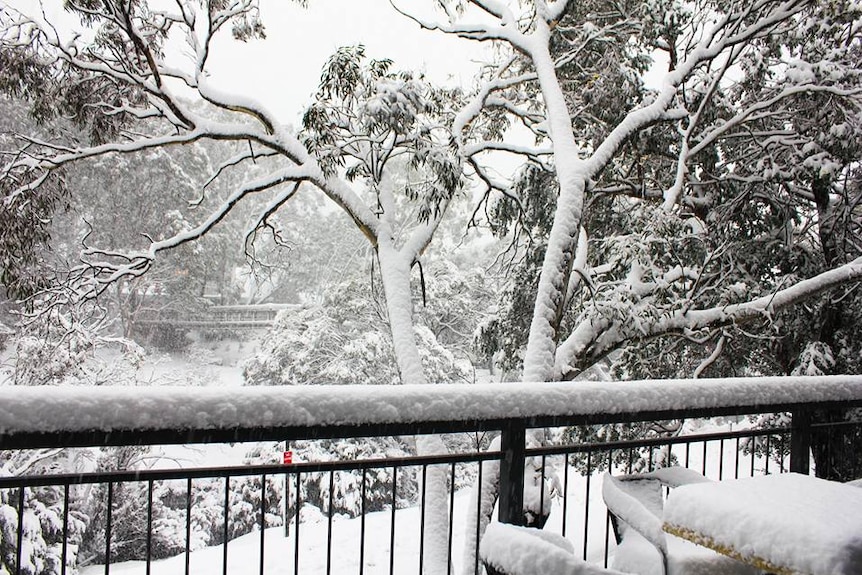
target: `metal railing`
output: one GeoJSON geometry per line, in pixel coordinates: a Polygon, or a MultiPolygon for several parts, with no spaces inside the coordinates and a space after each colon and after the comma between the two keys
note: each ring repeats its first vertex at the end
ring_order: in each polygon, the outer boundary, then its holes
{"type": "MultiPolygon", "coordinates": [[[[587,412],[562,415],[403,423],[263,428],[234,428],[221,435],[210,429],[165,431],[105,430],[50,432],[3,430],[0,434],[0,450],[17,450],[41,447],[135,445],[233,439],[246,440],[293,438],[403,436],[424,433],[499,432],[500,450],[428,456],[247,466],[0,477],[0,494],[5,494],[5,506],[16,513],[14,525],[0,525],[0,553],[11,575],[73,572],[72,550],[80,544],[71,527],[70,510],[75,490],[87,486],[103,486],[104,539],[99,571],[110,575],[117,539],[118,490],[136,484],[146,522],[140,573],[160,573],[164,564],[154,558],[155,489],[168,482],[179,484],[173,501],[184,524],[183,551],[171,561],[183,561],[170,572],[233,573],[421,573],[427,560],[425,510],[429,503],[424,480],[432,466],[444,466],[453,487],[459,474],[469,476],[467,483],[477,485],[499,465],[499,521],[524,523],[524,486],[534,469],[538,477],[539,511],[548,507],[546,498],[552,498],[547,528],[572,539],[585,560],[607,564],[614,547],[599,485],[602,472],[624,473],[673,464],[691,467],[716,480],[787,471],[810,472],[811,443],[840,428],[862,429],[862,422],[812,423],[812,415],[823,410],[862,406],[862,381],[859,377],[857,397],[819,401],[737,404],[607,413],[587,412]],[[638,423],[723,418],[718,427],[728,427],[728,421],[748,422],[744,415],[790,413],[790,425],[768,428],[664,433],[659,436],[607,440],[565,441],[565,437],[590,437],[593,430],[638,423]],[[192,549],[193,490],[198,483],[222,481],[220,558],[195,566],[192,549]],[[43,487],[53,489],[62,520],[54,528],[56,563],[39,571],[25,556],[34,521],[28,514],[43,487]],[[231,487],[245,478],[261,479],[254,517],[257,531],[231,543],[232,526],[236,523],[231,487]],[[358,474],[359,511],[354,519],[340,519],[334,505],[338,473],[358,474]],[[286,488],[278,495],[288,525],[279,530],[267,529],[268,479],[279,477],[286,488]],[[371,513],[369,501],[370,476],[388,470],[388,498],[371,513]],[[317,524],[302,520],[309,477],[324,488],[314,497],[320,513],[317,524]],[[537,447],[529,447],[530,430],[550,427],[564,429],[557,441],[537,447]],[[419,485],[408,501],[399,496],[399,490],[410,481],[419,485]],[[343,542],[344,535],[356,535],[356,540],[343,542]]],[[[450,489],[448,500],[448,562],[459,572],[480,573],[480,564],[462,565],[463,546],[480,535],[464,533],[465,516],[479,512],[481,498],[469,499],[470,489],[450,489]]]]}
{"type": "Polygon", "coordinates": [[[216,305],[208,307],[194,314],[177,314],[176,310],[169,314],[161,313],[157,311],[143,312],[140,317],[136,319],[136,324],[143,327],[172,326],[177,328],[219,330],[248,329],[269,327],[273,324],[278,313],[284,310],[299,310],[302,306],[298,304],[263,304],[251,305],[216,305]]]}

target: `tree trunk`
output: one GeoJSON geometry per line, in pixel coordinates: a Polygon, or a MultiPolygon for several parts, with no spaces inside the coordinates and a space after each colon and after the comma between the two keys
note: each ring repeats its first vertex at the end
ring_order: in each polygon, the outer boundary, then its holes
{"type": "Polygon", "coordinates": [[[564,94],[557,77],[554,62],[549,50],[550,31],[546,22],[538,17],[530,56],[535,66],[546,109],[556,173],[560,188],[558,200],[542,266],[524,361],[523,382],[548,381],[552,378],[561,309],[565,302],[568,285],[572,271],[571,267],[577,247],[583,212],[586,183],[585,165],[579,157],[579,149],[572,130],[571,120],[564,94]]]}
{"type": "MultiPolygon", "coordinates": [[[[394,350],[402,384],[427,384],[413,328],[412,300],[410,286],[410,267],[412,262],[396,249],[391,237],[380,237],[378,241],[378,256],[394,350]]],[[[426,502],[423,513],[424,535],[424,547],[423,570],[426,575],[446,575],[450,573],[448,540],[449,524],[447,508],[448,482],[448,465],[428,466],[420,491],[426,502]]],[[[416,453],[421,456],[444,454],[448,452],[439,435],[421,435],[416,438],[416,453]]]]}

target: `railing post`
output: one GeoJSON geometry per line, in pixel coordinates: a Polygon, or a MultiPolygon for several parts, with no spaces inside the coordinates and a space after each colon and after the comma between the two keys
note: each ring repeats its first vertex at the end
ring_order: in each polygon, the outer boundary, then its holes
{"type": "Polygon", "coordinates": [[[792,411],[790,450],[790,471],[809,475],[810,465],[811,433],[811,409],[801,408],[792,411]]]}
{"type": "Polygon", "coordinates": [[[501,449],[503,456],[500,467],[499,521],[505,523],[523,525],[525,519],[523,509],[524,474],[526,441],[526,428],[523,421],[510,421],[506,427],[502,429],[501,442],[501,449]]]}

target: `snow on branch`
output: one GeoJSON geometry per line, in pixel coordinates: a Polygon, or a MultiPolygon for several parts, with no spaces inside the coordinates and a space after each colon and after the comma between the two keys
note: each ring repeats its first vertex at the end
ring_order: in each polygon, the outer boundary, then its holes
{"type": "MultiPolygon", "coordinates": [[[[668,119],[666,114],[680,87],[687,78],[699,67],[714,60],[726,50],[749,41],[763,34],[802,10],[807,3],[803,1],[792,0],[783,3],[763,18],[755,19],[751,24],[743,25],[743,15],[736,14],[726,15],[705,37],[674,70],[667,73],[663,81],[663,85],[657,96],[649,105],[632,111],[618,124],[598,147],[587,162],[589,173],[593,175],[601,171],[614,156],[620,147],[631,134],[655,122],[668,119]],[[719,33],[735,21],[744,27],[732,35],[723,36],[719,33]]],[[[757,3],[758,9],[765,9],[771,2],[762,1],[757,3]]]]}
{"type": "Polygon", "coordinates": [[[159,252],[169,250],[202,237],[224,219],[239,202],[249,195],[267,190],[287,182],[295,182],[309,179],[309,170],[304,166],[283,169],[248,183],[233,193],[201,223],[162,240],[152,241],[146,251],[122,252],[86,246],[81,256],[84,264],[73,271],[73,276],[78,278],[75,286],[77,299],[89,299],[97,296],[107,287],[124,278],[139,277],[149,270],[159,252]]]}
{"type": "Polygon", "coordinates": [[[750,301],[702,309],[678,309],[650,318],[639,318],[638,323],[628,322],[624,325],[607,318],[591,318],[581,323],[557,349],[554,371],[557,377],[570,376],[578,361],[586,357],[599,358],[628,341],[657,337],[678,333],[690,333],[701,329],[725,326],[761,318],[770,319],[775,311],[800,303],[832,288],[862,282],[862,256],[848,263],[750,301]]]}
{"type": "Polygon", "coordinates": [[[498,20],[499,24],[483,23],[459,24],[452,23],[448,24],[426,20],[400,7],[394,0],[389,0],[396,11],[415,22],[424,29],[431,31],[438,31],[471,40],[484,41],[503,40],[523,50],[527,48],[524,42],[525,38],[514,24],[514,18],[508,8],[504,8],[495,2],[471,0],[471,4],[475,5],[498,20]]]}

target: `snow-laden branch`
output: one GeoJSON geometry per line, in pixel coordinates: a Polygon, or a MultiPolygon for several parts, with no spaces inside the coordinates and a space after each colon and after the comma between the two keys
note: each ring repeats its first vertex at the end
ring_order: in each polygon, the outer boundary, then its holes
{"type": "Polygon", "coordinates": [[[835,287],[862,281],[862,256],[848,263],[751,301],[702,309],[676,309],[653,319],[642,319],[635,330],[631,325],[624,325],[607,318],[591,318],[581,323],[557,350],[554,372],[558,378],[571,375],[572,370],[577,371],[586,359],[600,358],[627,341],[657,337],[677,333],[694,332],[701,329],[720,327],[762,318],[770,318],[775,311],[797,304],[835,287]]]}
{"type": "Polygon", "coordinates": [[[454,120],[452,131],[456,138],[462,138],[465,130],[481,113],[491,97],[495,93],[518,85],[536,79],[536,74],[522,74],[511,77],[504,77],[503,73],[509,69],[517,58],[513,55],[499,65],[494,78],[483,83],[472,100],[459,111],[454,120]]]}
{"type": "Polygon", "coordinates": [[[799,85],[785,87],[777,94],[770,99],[758,102],[739,112],[735,116],[716,126],[700,137],[698,143],[690,149],[688,155],[693,156],[714,144],[718,139],[748,120],[760,118],[755,113],[769,110],[776,104],[793,96],[804,94],[823,93],[844,98],[862,95],[862,88],[850,89],[845,89],[835,86],[807,83],[799,85]]]}
{"type": "MultiPolygon", "coordinates": [[[[499,23],[495,24],[484,23],[464,24],[447,24],[426,20],[398,6],[395,0],[390,0],[391,5],[401,14],[415,22],[424,29],[431,31],[438,31],[467,39],[479,41],[490,41],[499,40],[507,42],[520,50],[525,50],[525,37],[507,17],[508,8],[498,16],[492,11],[488,12],[496,17],[499,23]]],[[[491,5],[488,2],[483,2],[483,4],[491,5]]]]}
{"type": "Polygon", "coordinates": [[[86,266],[78,271],[83,272],[87,269],[98,269],[98,274],[90,280],[91,285],[81,286],[83,297],[92,297],[98,294],[104,287],[115,283],[124,278],[141,276],[149,270],[158,253],[169,250],[202,237],[226,217],[239,202],[249,195],[270,189],[286,182],[293,182],[307,180],[313,171],[305,166],[296,166],[283,169],[248,183],[233,193],[200,224],[161,240],[151,242],[147,250],[135,252],[121,252],[104,250],[97,248],[86,248],[82,255],[86,266]],[[109,257],[109,260],[96,260],[101,257],[109,257]],[[124,263],[117,263],[116,259],[121,259],[124,263]]]}
{"type": "Polygon", "coordinates": [[[598,147],[587,161],[587,171],[592,176],[600,172],[614,156],[625,140],[632,134],[644,127],[661,120],[667,119],[666,114],[680,87],[684,82],[699,66],[712,61],[729,48],[750,41],[801,11],[807,3],[801,0],[791,0],[783,3],[768,16],[754,21],[735,34],[715,39],[727,24],[728,16],[716,25],[699,45],[691,50],[686,58],[680,62],[675,70],[668,72],[663,80],[661,89],[653,102],[642,108],[632,111],[618,124],[598,147]]]}
{"type": "Polygon", "coordinates": [[[275,130],[275,122],[262,104],[254,99],[246,96],[242,97],[232,93],[228,94],[214,87],[203,75],[197,78],[197,86],[199,94],[208,102],[223,109],[235,112],[240,112],[248,115],[259,121],[263,126],[267,134],[272,135],[275,130]]]}
{"type": "Polygon", "coordinates": [[[493,141],[483,141],[467,145],[464,149],[465,154],[470,156],[484,152],[496,151],[523,156],[530,159],[538,161],[545,156],[549,156],[553,154],[553,148],[538,148],[533,146],[521,145],[507,142],[493,141]]]}

